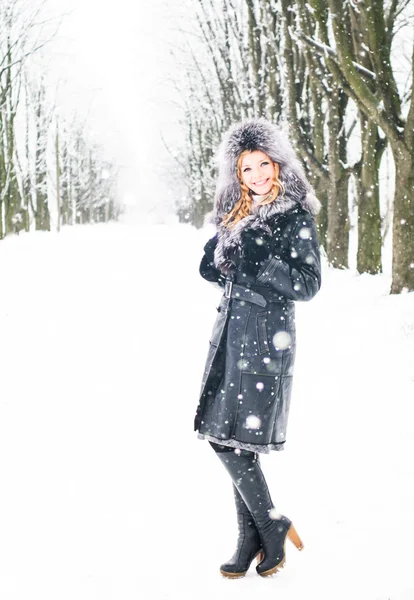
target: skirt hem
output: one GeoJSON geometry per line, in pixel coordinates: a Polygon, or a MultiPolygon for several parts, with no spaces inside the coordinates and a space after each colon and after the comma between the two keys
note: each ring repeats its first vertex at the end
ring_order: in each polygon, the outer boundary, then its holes
{"type": "Polygon", "coordinates": [[[271,451],[284,451],[284,443],[274,444],[269,444],[263,445],[250,443],[246,442],[242,442],[234,439],[220,439],[208,434],[204,434],[198,433],[197,438],[201,440],[206,440],[225,446],[231,447],[237,449],[245,450],[253,452],[266,453],[267,455],[271,451]]]}

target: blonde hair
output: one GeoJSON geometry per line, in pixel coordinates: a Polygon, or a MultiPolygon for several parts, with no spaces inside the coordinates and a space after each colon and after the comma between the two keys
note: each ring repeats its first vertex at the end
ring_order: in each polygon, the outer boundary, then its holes
{"type": "MultiPolygon", "coordinates": [[[[242,180],[241,166],[243,157],[253,151],[245,150],[240,155],[237,161],[237,176],[239,180],[241,189],[241,196],[232,209],[232,210],[223,217],[221,224],[229,229],[233,228],[238,222],[250,214],[252,199],[250,195],[250,190],[246,184],[242,180]]],[[[283,184],[279,179],[280,168],[278,164],[272,161],[275,168],[275,173],[272,182],[272,188],[259,203],[260,206],[266,205],[272,203],[278,196],[280,192],[284,193],[284,188],[283,184]]]]}

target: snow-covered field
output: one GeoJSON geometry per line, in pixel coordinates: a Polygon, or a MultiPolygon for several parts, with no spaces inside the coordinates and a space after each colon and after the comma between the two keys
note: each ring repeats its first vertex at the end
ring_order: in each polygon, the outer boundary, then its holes
{"type": "Polygon", "coordinates": [[[311,303],[297,305],[298,348],[294,388],[286,451],[261,458],[277,510],[291,517],[306,546],[301,554],[288,545],[286,568],[275,577],[262,579],[252,567],[246,578],[232,581],[221,577],[217,567],[235,551],[236,525],[230,479],[208,444],[195,439],[193,420],[208,341],[220,293],[198,275],[198,265],[208,233],[180,225],[141,226],[120,224],[64,228],[60,235],[38,233],[0,241],[1,298],[0,302],[0,600],[191,600],[273,598],[284,599],[413,600],[414,478],[414,293],[388,297],[389,277],[359,276],[349,271],[324,270],[323,288],[311,303]]]}

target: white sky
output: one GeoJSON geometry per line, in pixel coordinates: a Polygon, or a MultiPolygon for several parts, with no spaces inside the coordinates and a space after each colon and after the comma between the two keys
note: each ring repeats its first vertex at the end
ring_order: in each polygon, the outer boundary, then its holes
{"type": "Polygon", "coordinates": [[[99,0],[49,0],[54,14],[66,13],[57,38],[45,51],[47,66],[51,74],[51,86],[59,81],[58,102],[63,113],[73,114],[76,110],[80,117],[85,117],[87,127],[122,167],[122,179],[125,192],[138,196],[145,190],[145,204],[154,195],[158,197],[168,191],[168,173],[162,178],[157,170],[161,154],[164,161],[167,155],[160,138],[161,129],[166,135],[174,129],[173,122],[177,115],[177,110],[169,99],[172,93],[167,81],[169,76],[174,77],[175,65],[169,54],[171,40],[177,39],[176,24],[185,13],[185,0],[154,0],[150,2],[125,0],[114,2],[103,2],[99,0]]]}

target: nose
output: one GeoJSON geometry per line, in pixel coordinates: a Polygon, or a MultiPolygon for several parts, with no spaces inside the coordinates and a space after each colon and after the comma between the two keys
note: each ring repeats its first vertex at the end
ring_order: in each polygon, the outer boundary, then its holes
{"type": "Polygon", "coordinates": [[[258,167],[254,172],[253,177],[254,177],[253,181],[260,181],[262,177],[263,178],[262,171],[261,167],[258,167]]]}

